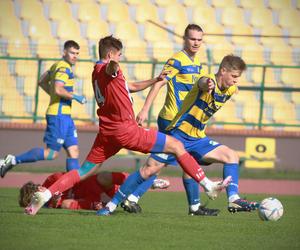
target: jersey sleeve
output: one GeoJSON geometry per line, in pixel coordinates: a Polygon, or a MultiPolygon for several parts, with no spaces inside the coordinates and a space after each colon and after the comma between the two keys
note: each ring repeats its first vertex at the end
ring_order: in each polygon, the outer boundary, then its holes
{"type": "Polygon", "coordinates": [[[49,187],[61,177],[64,173],[58,172],[59,173],[55,173],[47,177],[47,178],[42,185],[42,186],[47,188],[49,187]]]}
{"type": "Polygon", "coordinates": [[[173,78],[180,70],[181,66],[181,63],[177,60],[172,58],[167,61],[167,62],[164,66],[163,70],[170,71],[170,72],[166,77],[167,80],[169,80],[173,78]]]}
{"type": "Polygon", "coordinates": [[[67,68],[65,67],[61,67],[57,69],[55,73],[54,80],[60,82],[66,83],[69,78],[69,71],[71,71],[67,68]]]}

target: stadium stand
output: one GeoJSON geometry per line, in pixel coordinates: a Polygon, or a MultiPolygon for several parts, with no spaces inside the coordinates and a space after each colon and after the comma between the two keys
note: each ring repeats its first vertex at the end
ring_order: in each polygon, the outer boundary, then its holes
{"type": "MultiPolygon", "coordinates": [[[[215,70],[210,64],[219,63],[225,54],[234,53],[243,57],[247,64],[266,64],[296,66],[300,66],[300,30],[298,26],[300,22],[300,8],[299,1],[293,0],[180,0],[153,0],[149,1],[127,0],[64,0],[60,1],[50,0],[2,0],[0,4],[0,55],[11,57],[61,58],[62,44],[66,39],[75,39],[81,45],[80,58],[92,60],[90,62],[79,62],[75,68],[81,90],[91,102],[93,95],[90,80],[90,72],[97,53],[95,47],[100,37],[113,34],[124,41],[124,60],[135,61],[159,61],[164,62],[176,51],[182,47],[182,35],[186,24],[192,22],[200,24],[204,31],[204,43],[199,54],[206,70],[215,70]]],[[[32,106],[36,90],[37,74],[38,70],[37,61],[10,60],[0,59],[0,77],[8,83],[11,89],[7,94],[0,90],[1,114],[14,114],[6,107],[10,102],[8,94],[32,106]]],[[[242,121],[257,122],[259,110],[258,92],[250,91],[240,91],[240,93],[217,120],[222,121],[230,114],[232,121],[242,121]]],[[[299,93],[284,93],[276,92],[265,96],[268,107],[264,112],[267,117],[266,121],[280,122],[281,116],[279,106],[274,107],[271,96],[281,100],[282,106],[291,109],[292,123],[298,122],[299,93]]],[[[299,68],[274,68],[266,67],[265,87],[290,87],[299,88],[299,68]]],[[[128,80],[143,80],[152,76],[152,64],[123,63],[122,67],[128,80]]],[[[241,79],[241,86],[261,86],[263,71],[262,67],[249,67],[241,79]]],[[[38,115],[43,117],[49,98],[40,89],[39,94],[40,99],[38,115]]],[[[79,118],[88,119],[94,111],[89,108],[79,107],[75,108],[79,118]]],[[[163,93],[153,107],[153,119],[155,119],[164,99],[163,93]]],[[[139,108],[147,93],[143,93],[135,98],[139,108]]],[[[49,68],[53,61],[43,61],[41,72],[49,68]]],[[[16,115],[32,113],[33,108],[25,108],[16,115]]]]}

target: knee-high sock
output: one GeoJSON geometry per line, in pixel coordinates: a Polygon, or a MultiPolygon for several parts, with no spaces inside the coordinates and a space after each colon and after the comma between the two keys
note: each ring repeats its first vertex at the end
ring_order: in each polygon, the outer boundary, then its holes
{"type": "Polygon", "coordinates": [[[193,179],[199,183],[201,181],[206,177],[204,172],[203,170],[197,162],[189,153],[186,153],[177,158],[177,160],[184,171],[193,178],[193,179]]]}
{"type": "Polygon", "coordinates": [[[188,202],[191,207],[191,205],[195,205],[199,203],[200,203],[200,196],[199,183],[197,183],[194,179],[188,178],[183,178],[183,182],[187,197],[188,202]]]}
{"type": "Polygon", "coordinates": [[[80,167],[80,166],[78,158],[67,158],[66,161],[66,171],[68,172],[75,169],[79,169],[80,167]]]}
{"type": "Polygon", "coordinates": [[[231,196],[239,193],[238,189],[239,173],[239,166],[237,163],[233,163],[231,164],[224,164],[223,171],[223,177],[224,179],[229,176],[233,177],[232,178],[232,181],[228,186],[226,189],[227,194],[227,198],[231,196]]]}
{"type": "Polygon", "coordinates": [[[32,149],[24,153],[17,156],[16,157],[16,162],[17,164],[21,163],[30,162],[34,162],[46,159],[44,157],[44,149],[42,148],[32,148],[32,149]]]}
{"type": "Polygon", "coordinates": [[[79,170],[70,170],[72,171],[68,172],[61,177],[53,184],[48,188],[52,195],[58,192],[61,193],[73,187],[76,183],[80,182],[80,177],[78,171],[79,170]]]}
{"type": "Polygon", "coordinates": [[[145,181],[142,177],[140,173],[140,171],[137,171],[128,176],[128,177],[126,180],[120,187],[112,199],[111,202],[117,205],[121,202],[130,194],[134,192],[134,190],[136,190],[139,185],[145,181]]]}
{"type": "Polygon", "coordinates": [[[147,193],[147,191],[152,185],[154,181],[157,177],[156,175],[153,175],[147,179],[142,183],[138,186],[138,188],[131,194],[133,195],[139,199],[139,198],[143,196],[146,191],[147,193]]]}

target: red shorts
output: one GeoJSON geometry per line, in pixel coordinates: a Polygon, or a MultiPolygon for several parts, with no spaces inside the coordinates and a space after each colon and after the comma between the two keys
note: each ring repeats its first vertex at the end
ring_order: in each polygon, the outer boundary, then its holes
{"type": "Polygon", "coordinates": [[[157,137],[157,130],[150,129],[146,129],[138,126],[135,121],[128,121],[119,126],[117,130],[112,133],[106,134],[105,131],[100,131],[97,135],[92,148],[89,153],[86,160],[92,163],[98,164],[103,162],[107,159],[114,155],[123,148],[144,153],[149,153],[155,144],[157,137]]]}

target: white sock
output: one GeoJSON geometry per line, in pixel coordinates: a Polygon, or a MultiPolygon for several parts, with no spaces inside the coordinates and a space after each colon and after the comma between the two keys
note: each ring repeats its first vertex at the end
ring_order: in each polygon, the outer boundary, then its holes
{"type": "Polygon", "coordinates": [[[47,189],[43,192],[44,197],[46,202],[50,200],[52,196],[51,192],[47,189]]]}
{"type": "Polygon", "coordinates": [[[17,164],[16,159],[16,157],[14,155],[11,161],[12,165],[16,165],[17,164]]]}
{"type": "Polygon", "coordinates": [[[193,211],[197,211],[199,208],[201,204],[199,203],[195,204],[194,204],[190,206],[190,210],[193,211]]]}
{"type": "Polygon", "coordinates": [[[129,195],[127,199],[130,201],[137,203],[138,203],[139,199],[139,197],[137,197],[131,194],[132,195],[129,195]]]}
{"type": "Polygon", "coordinates": [[[240,199],[240,196],[237,194],[233,194],[235,195],[230,195],[232,196],[228,197],[228,201],[230,202],[234,202],[235,200],[240,199]]]}
{"type": "Polygon", "coordinates": [[[213,182],[209,179],[206,177],[204,177],[203,180],[200,181],[200,185],[202,185],[205,189],[206,190],[211,190],[211,189],[213,182]]]}
{"type": "Polygon", "coordinates": [[[110,202],[107,203],[106,206],[109,210],[111,212],[112,212],[116,209],[117,205],[110,201],[110,202]]]}

